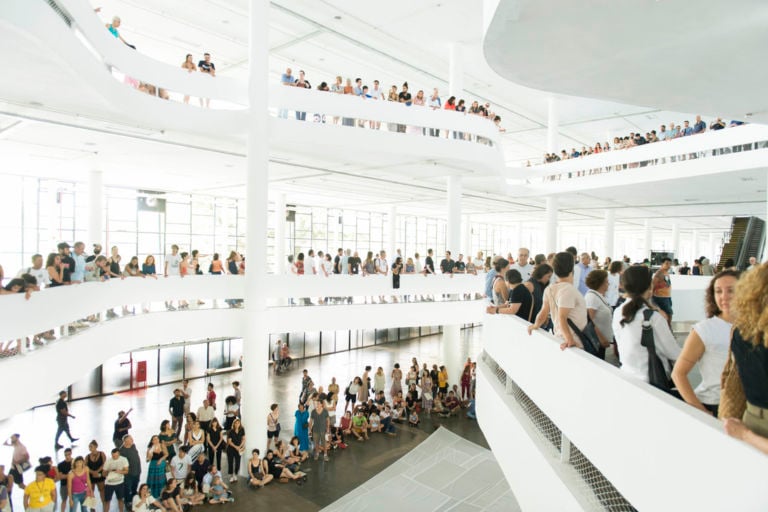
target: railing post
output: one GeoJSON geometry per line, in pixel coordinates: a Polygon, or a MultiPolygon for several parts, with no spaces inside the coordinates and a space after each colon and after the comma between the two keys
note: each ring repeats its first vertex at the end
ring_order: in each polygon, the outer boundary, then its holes
{"type": "Polygon", "coordinates": [[[569,464],[570,462],[571,447],[571,443],[569,439],[561,432],[561,440],[560,455],[560,459],[562,463],[569,464]]]}

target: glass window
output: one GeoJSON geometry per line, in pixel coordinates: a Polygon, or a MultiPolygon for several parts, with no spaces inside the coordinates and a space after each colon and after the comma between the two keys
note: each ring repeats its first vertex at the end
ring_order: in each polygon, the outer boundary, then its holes
{"type": "Polygon", "coordinates": [[[107,360],[102,366],[103,385],[102,392],[107,394],[130,389],[130,376],[131,372],[129,354],[121,354],[107,360]]]}
{"type": "Polygon", "coordinates": [[[185,346],[184,363],[184,378],[190,379],[205,376],[205,372],[208,367],[207,356],[207,343],[199,343],[185,346]]]}
{"type": "Polygon", "coordinates": [[[173,346],[160,349],[160,384],[163,384],[182,380],[183,376],[184,362],[184,346],[173,346]]]}
{"type": "Polygon", "coordinates": [[[101,391],[101,367],[97,367],[92,370],[82,378],[71,385],[71,399],[77,399],[99,395],[101,391]]]}
{"type": "Polygon", "coordinates": [[[310,357],[320,355],[320,335],[319,331],[314,331],[310,332],[306,332],[304,336],[304,357],[310,357]]]}

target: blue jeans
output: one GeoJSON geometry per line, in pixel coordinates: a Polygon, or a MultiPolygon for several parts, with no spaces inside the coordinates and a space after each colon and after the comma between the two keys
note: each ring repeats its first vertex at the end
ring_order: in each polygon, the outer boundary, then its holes
{"type": "Polygon", "coordinates": [[[671,318],[673,314],[672,303],[672,299],[669,297],[659,297],[653,296],[653,302],[663,311],[671,318]]]}
{"type": "Polygon", "coordinates": [[[84,508],[84,503],[86,496],[86,492],[72,494],[73,502],[70,508],[70,512],[74,512],[77,504],[80,503],[80,512],[85,512],[89,509],[84,508]]]}
{"type": "Polygon", "coordinates": [[[381,420],[382,424],[384,428],[384,432],[389,433],[393,433],[395,432],[395,428],[392,424],[392,418],[390,417],[386,417],[381,420]]]}

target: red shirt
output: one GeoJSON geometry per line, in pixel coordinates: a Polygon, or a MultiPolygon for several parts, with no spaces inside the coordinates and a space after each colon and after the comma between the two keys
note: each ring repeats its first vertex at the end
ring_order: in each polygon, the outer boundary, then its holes
{"type": "Polygon", "coordinates": [[[210,406],[215,408],[216,406],[216,394],[214,390],[209,390],[207,394],[207,399],[208,401],[210,406]]]}

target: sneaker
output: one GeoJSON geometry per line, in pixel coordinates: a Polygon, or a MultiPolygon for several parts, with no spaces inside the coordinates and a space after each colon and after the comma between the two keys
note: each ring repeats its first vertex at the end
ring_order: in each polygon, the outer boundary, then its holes
{"type": "Polygon", "coordinates": [[[314,458],[314,459],[316,462],[319,458],[319,453],[315,453],[314,458]]]}
{"type": "Polygon", "coordinates": [[[79,438],[72,438],[71,441],[71,443],[73,443],[79,440],[79,438]]]}
{"type": "Polygon", "coordinates": [[[55,449],[58,450],[62,449],[63,447],[63,446],[57,443],[55,445],[55,449]]]}
{"type": "Polygon", "coordinates": [[[323,459],[326,463],[327,462],[331,459],[326,455],[324,455],[323,459]]]}

